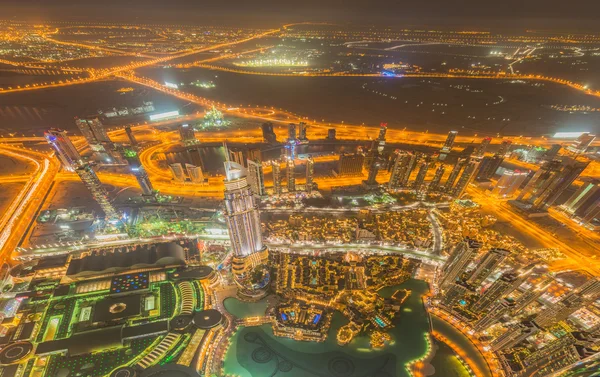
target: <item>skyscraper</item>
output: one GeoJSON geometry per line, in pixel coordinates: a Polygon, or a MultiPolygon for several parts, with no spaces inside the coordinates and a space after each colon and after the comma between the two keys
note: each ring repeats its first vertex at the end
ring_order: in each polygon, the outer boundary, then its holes
{"type": "Polygon", "coordinates": [[[581,162],[574,159],[565,158],[561,161],[557,160],[549,161],[543,164],[541,168],[536,172],[527,185],[522,191],[517,200],[529,205],[533,210],[544,210],[553,204],[564,191],[568,189],[573,182],[586,168],[589,162],[581,162]]]}
{"type": "Polygon", "coordinates": [[[507,140],[503,140],[501,144],[499,149],[495,155],[501,157],[505,157],[508,152],[509,152],[512,142],[513,141],[507,140]]]}
{"type": "Polygon", "coordinates": [[[579,188],[562,206],[566,212],[576,217],[583,219],[600,205],[600,180],[593,179],[582,184],[579,188]]]}
{"type": "Polygon", "coordinates": [[[429,158],[425,158],[420,164],[418,172],[413,186],[416,191],[419,192],[424,188],[424,184],[426,176],[428,170],[430,165],[430,161],[429,158]]]}
{"type": "Polygon", "coordinates": [[[465,165],[466,163],[466,159],[460,157],[454,165],[452,171],[451,171],[449,176],[445,183],[444,188],[447,192],[451,192],[456,181],[462,169],[465,165]]]}
{"type": "Polygon", "coordinates": [[[174,182],[175,181],[181,183],[185,182],[185,175],[183,167],[181,163],[175,163],[169,165],[169,168],[172,174],[174,182]]]}
{"type": "Polygon", "coordinates": [[[485,181],[491,179],[495,174],[498,169],[503,162],[504,158],[499,156],[484,156],[480,161],[479,167],[477,172],[476,179],[479,181],[485,181]]]}
{"type": "Polygon", "coordinates": [[[469,162],[466,165],[453,191],[453,195],[458,198],[460,198],[466,189],[468,185],[473,179],[477,171],[479,164],[479,160],[475,158],[471,158],[469,162]]]}
{"type": "Polygon", "coordinates": [[[246,170],[243,166],[231,161],[225,160],[225,216],[229,232],[229,236],[234,257],[232,261],[232,270],[235,279],[243,294],[250,295],[262,295],[266,286],[269,282],[268,272],[262,266],[267,262],[268,256],[267,248],[263,245],[259,212],[255,197],[247,181],[246,170]]]}
{"type": "Polygon", "coordinates": [[[136,151],[125,147],[122,151],[124,159],[126,160],[130,170],[135,177],[142,190],[143,195],[148,196],[154,195],[154,190],[148,175],[140,161],[136,151]]]}
{"type": "Polygon", "coordinates": [[[465,240],[457,244],[442,268],[440,275],[441,279],[439,285],[440,289],[443,289],[450,284],[459,280],[462,275],[476,256],[481,245],[478,241],[466,237],[465,240]]]}
{"type": "Polygon", "coordinates": [[[383,152],[385,145],[386,141],[387,123],[381,123],[378,137],[377,142],[377,148],[379,153],[383,152]]]}
{"type": "Polygon", "coordinates": [[[272,161],[271,164],[272,168],[273,182],[273,190],[275,195],[281,195],[282,191],[281,184],[281,176],[280,165],[279,161],[272,161]]]}
{"type": "Polygon", "coordinates": [[[204,184],[205,180],[203,172],[201,167],[190,164],[186,164],[185,169],[189,178],[192,183],[200,184],[204,184]]]}
{"type": "Polygon", "coordinates": [[[75,171],[91,194],[94,199],[100,206],[106,217],[111,220],[116,220],[120,217],[117,212],[110,202],[108,194],[95,172],[88,163],[79,165],[75,169],[75,171]]]}
{"type": "Polygon", "coordinates": [[[111,141],[105,129],[99,118],[95,116],[84,118],[75,118],[75,122],[80,131],[87,141],[90,146],[95,145],[100,145],[104,143],[110,143],[111,141]]]}
{"type": "Polygon", "coordinates": [[[409,166],[411,154],[400,150],[396,150],[393,155],[393,162],[391,170],[390,179],[388,185],[388,189],[396,189],[400,187],[405,174],[409,166]]]}
{"type": "Polygon", "coordinates": [[[276,135],[274,132],[273,124],[269,122],[262,124],[262,126],[261,126],[263,138],[266,143],[273,144],[277,142],[276,135]]]}
{"type": "Polygon", "coordinates": [[[61,162],[64,169],[69,171],[73,171],[83,162],[79,153],[68,137],[66,131],[56,128],[52,128],[47,131],[44,134],[47,141],[55,151],[57,156],[61,162]]]}
{"type": "Polygon", "coordinates": [[[442,163],[441,163],[438,168],[437,168],[433,179],[429,185],[429,191],[435,191],[439,190],[441,180],[445,172],[446,166],[442,163]]]}
{"type": "Polygon", "coordinates": [[[180,138],[182,142],[187,144],[192,143],[196,143],[197,141],[194,130],[193,126],[192,126],[188,124],[181,124],[178,128],[179,130],[180,138]]]}
{"type": "Polygon", "coordinates": [[[261,196],[267,195],[266,194],[264,180],[264,176],[263,167],[261,162],[249,159],[247,160],[248,172],[248,182],[252,190],[256,195],[261,196]]]}
{"type": "Polygon", "coordinates": [[[513,196],[521,185],[526,179],[529,173],[525,172],[522,172],[518,170],[510,171],[512,170],[505,170],[503,174],[499,180],[496,186],[492,191],[492,195],[502,198],[509,198],[513,196]]]}
{"type": "Polygon", "coordinates": [[[310,194],[312,191],[313,187],[314,165],[314,161],[312,157],[308,157],[306,161],[306,178],[305,191],[310,194]]]}
{"type": "Polygon", "coordinates": [[[325,139],[330,140],[336,140],[336,129],[335,129],[331,128],[333,129],[328,129],[327,138],[325,139]]]}
{"type": "Polygon", "coordinates": [[[292,192],[296,191],[295,176],[295,162],[293,158],[289,156],[286,160],[286,168],[287,186],[288,192],[292,192]]]}
{"type": "Polygon", "coordinates": [[[490,144],[492,139],[491,137],[486,137],[482,139],[481,144],[477,147],[476,156],[478,157],[482,157],[484,156],[486,151],[490,144]]]}
{"type": "Polygon", "coordinates": [[[559,152],[561,148],[561,144],[553,144],[545,153],[542,157],[543,160],[549,161],[555,159],[558,155],[559,152]]]}
{"type": "Polygon", "coordinates": [[[499,267],[500,264],[510,255],[510,251],[505,249],[497,248],[493,248],[485,254],[478,263],[475,268],[470,274],[467,280],[468,283],[474,286],[478,286],[499,267]]]}
{"type": "Polygon", "coordinates": [[[358,176],[362,175],[363,166],[365,157],[363,153],[342,153],[339,157],[337,167],[334,172],[334,175],[339,176],[358,176]]]}
{"type": "Polygon", "coordinates": [[[418,154],[414,152],[409,154],[410,157],[408,161],[408,165],[406,167],[402,172],[402,174],[400,184],[401,186],[406,187],[408,184],[412,172],[416,166],[418,158],[418,154]]]}
{"type": "Polygon", "coordinates": [[[307,136],[307,125],[305,122],[301,122],[299,123],[298,134],[298,138],[301,142],[305,142],[308,141],[307,136]]]}
{"type": "Polygon", "coordinates": [[[584,133],[578,137],[573,143],[567,147],[568,151],[578,154],[584,153],[587,149],[593,142],[595,140],[596,136],[589,133],[584,133]]]}
{"type": "Polygon", "coordinates": [[[228,148],[229,154],[228,159],[244,167],[246,166],[246,159],[244,155],[244,151],[241,149],[232,148],[228,148]]]}
{"type": "Polygon", "coordinates": [[[454,145],[456,137],[458,133],[457,131],[450,131],[441,150],[442,153],[449,153],[452,149],[454,145]]]}
{"type": "Polygon", "coordinates": [[[134,135],[130,126],[126,126],[125,129],[126,134],[130,142],[131,146],[135,147],[139,144],[138,143],[134,135]]]}
{"type": "Polygon", "coordinates": [[[296,139],[296,124],[292,123],[291,123],[289,124],[288,125],[288,142],[295,141],[296,139]]]}
{"type": "Polygon", "coordinates": [[[380,162],[377,154],[376,154],[373,159],[369,167],[367,179],[363,181],[363,185],[367,187],[372,188],[378,186],[378,183],[376,179],[379,171],[380,166],[380,162]]]}

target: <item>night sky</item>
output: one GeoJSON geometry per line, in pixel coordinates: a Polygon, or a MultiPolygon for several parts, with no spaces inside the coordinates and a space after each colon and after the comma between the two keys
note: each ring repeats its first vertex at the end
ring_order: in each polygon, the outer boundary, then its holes
{"type": "Polygon", "coordinates": [[[143,21],[191,22],[201,24],[212,24],[216,22],[251,23],[255,26],[272,26],[284,22],[301,20],[346,22],[359,23],[364,25],[375,24],[386,26],[409,25],[471,26],[509,29],[515,27],[533,27],[553,29],[599,29],[600,1],[596,0],[466,0],[458,1],[442,0],[384,1],[362,0],[306,0],[302,1],[268,0],[106,0],[0,0],[1,19],[11,17],[38,19],[77,19],[129,21],[136,19],[143,21]]]}

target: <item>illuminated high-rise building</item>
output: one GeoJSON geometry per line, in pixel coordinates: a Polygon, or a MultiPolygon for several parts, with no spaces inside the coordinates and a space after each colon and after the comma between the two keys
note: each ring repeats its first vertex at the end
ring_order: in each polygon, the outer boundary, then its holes
{"type": "Polygon", "coordinates": [[[75,122],[80,131],[87,141],[90,146],[95,145],[101,145],[104,143],[110,143],[111,141],[103,125],[98,117],[92,116],[93,117],[81,118],[75,118],[75,122]]]}
{"type": "Polygon", "coordinates": [[[289,156],[286,160],[286,168],[287,186],[288,192],[292,192],[296,191],[295,174],[295,162],[293,158],[289,156]]]}
{"type": "Polygon", "coordinates": [[[305,191],[310,194],[312,191],[314,183],[313,181],[314,175],[314,161],[312,157],[308,157],[306,161],[306,178],[305,191]]]}
{"type": "Polygon", "coordinates": [[[546,161],[550,161],[554,159],[558,156],[558,154],[562,147],[560,144],[554,144],[543,154],[542,159],[546,161]]]}
{"type": "Polygon", "coordinates": [[[413,186],[416,191],[421,191],[424,187],[425,178],[430,165],[430,160],[427,158],[421,162],[419,168],[415,181],[413,186]]]}
{"type": "Polygon", "coordinates": [[[82,162],[81,156],[67,135],[66,131],[56,128],[52,128],[47,131],[44,134],[47,141],[55,151],[57,156],[61,162],[64,169],[70,171],[74,171],[82,162]]]}
{"type": "Polygon", "coordinates": [[[139,159],[137,152],[133,150],[125,147],[122,151],[123,156],[127,163],[131,172],[136,178],[140,187],[144,196],[151,196],[155,193],[152,185],[148,175],[139,159]]]}
{"type": "Polygon", "coordinates": [[[491,142],[492,138],[490,137],[484,137],[486,138],[482,139],[481,144],[477,147],[476,154],[477,157],[483,157],[489,146],[491,142]]]}
{"type": "Polygon", "coordinates": [[[295,141],[297,137],[296,136],[296,124],[292,123],[288,124],[288,142],[295,141]]]}
{"type": "Polygon", "coordinates": [[[201,167],[190,164],[185,164],[185,169],[189,178],[192,183],[199,184],[204,184],[205,182],[205,178],[201,167]]]}
{"type": "Polygon", "coordinates": [[[491,349],[495,352],[510,348],[518,344],[530,336],[534,335],[540,331],[540,328],[534,322],[526,321],[509,327],[505,333],[495,339],[490,345],[491,349]]]}
{"type": "Polygon", "coordinates": [[[516,170],[513,171],[509,170],[505,170],[502,175],[495,187],[492,191],[492,195],[502,198],[509,198],[513,196],[526,179],[529,173],[516,170]]]}
{"type": "Polygon", "coordinates": [[[386,139],[387,127],[387,123],[381,123],[378,137],[377,142],[377,148],[379,153],[383,152],[383,151],[385,147],[386,139]]]}
{"type": "Polygon", "coordinates": [[[410,161],[412,157],[412,154],[403,151],[397,150],[393,154],[394,161],[392,165],[390,179],[388,185],[388,189],[396,189],[401,187],[403,179],[409,166],[410,161]]]}
{"type": "Polygon", "coordinates": [[[307,124],[304,122],[300,122],[298,126],[298,138],[301,142],[305,142],[308,141],[307,136],[307,124]]]}
{"type": "Polygon", "coordinates": [[[442,153],[449,153],[452,149],[454,145],[456,137],[458,133],[457,131],[450,131],[441,150],[442,153]]]}
{"type": "Polygon", "coordinates": [[[118,213],[110,202],[108,194],[102,185],[102,184],[94,170],[92,169],[91,165],[86,163],[80,165],[75,168],[75,171],[91,194],[94,199],[100,206],[106,217],[110,220],[117,220],[119,217],[118,213]]]}
{"type": "Polygon", "coordinates": [[[508,140],[503,140],[498,151],[497,151],[495,155],[501,157],[505,157],[506,155],[509,151],[512,144],[512,141],[508,140]]]}
{"type": "Polygon", "coordinates": [[[369,188],[372,188],[378,186],[378,183],[376,179],[379,171],[380,166],[380,162],[377,154],[376,153],[369,167],[368,171],[368,175],[367,179],[363,181],[363,185],[364,185],[369,188]]]}
{"type": "Polygon", "coordinates": [[[586,168],[589,162],[583,162],[568,158],[564,158],[562,161],[556,160],[546,162],[542,166],[534,175],[526,186],[522,191],[517,200],[530,205],[531,208],[537,210],[544,210],[555,202],[570,186],[586,168]]]}
{"type": "Polygon", "coordinates": [[[274,128],[272,123],[268,122],[263,124],[262,125],[261,127],[263,138],[266,143],[273,144],[277,142],[276,135],[274,131],[274,128]]]}
{"type": "Polygon", "coordinates": [[[410,157],[408,161],[408,164],[402,173],[403,173],[401,178],[400,185],[404,187],[406,187],[407,186],[411,175],[417,164],[418,158],[419,157],[417,153],[410,153],[409,155],[410,157]]]}
{"type": "Polygon", "coordinates": [[[271,164],[272,168],[273,182],[273,190],[275,195],[281,195],[282,193],[281,180],[281,169],[279,161],[272,161],[271,164]]]}
{"type": "Polygon", "coordinates": [[[430,182],[429,187],[428,186],[429,191],[435,191],[439,190],[440,186],[440,183],[443,176],[446,168],[444,164],[442,162],[436,170],[433,180],[430,182]]]}
{"type": "Polygon", "coordinates": [[[181,183],[185,182],[185,175],[183,167],[181,163],[180,163],[169,164],[169,168],[172,174],[173,180],[181,183]]]}
{"type": "Polygon", "coordinates": [[[244,167],[246,166],[246,159],[244,155],[244,151],[241,149],[229,148],[227,149],[229,154],[228,159],[244,167]]]}
{"type": "Polygon", "coordinates": [[[581,135],[572,143],[567,148],[568,151],[578,154],[584,153],[595,140],[596,136],[586,132],[581,135]]]}
{"type": "Polygon", "coordinates": [[[476,313],[487,310],[499,299],[509,294],[518,288],[524,281],[528,274],[515,272],[503,273],[489,288],[488,288],[482,293],[478,300],[473,303],[471,310],[476,313]]]}
{"type": "Polygon", "coordinates": [[[186,144],[191,143],[196,143],[197,141],[196,137],[195,136],[194,127],[189,124],[181,124],[178,128],[181,141],[186,144]]]}
{"type": "Polygon", "coordinates": [[[505,315],[510,313],[515,304],[512,299],[505,298],[501,300],[494,303],[493,304],[488,312],[479,319],[474,325],[474,330],[479,332],[485,330],[496,323],[505,315]]]}
{"type": "Polygon", "coordinates": [[[264,180],[264,176],[263,167],[261,162],[249,159],[247,160],[248,172],[248,182],[252,190],[256,195],[261,196],[267,195],[266,194],[264,180]]]}
{"type": "Polygon", "coordinates": [[[443,290],[446,286],[459,280],[477,254],[481,246],[481,244],[477,241],[466,237],[465,240],[457,244],[454,248],[450,256],[445,263],[441,271],[441,279],[438,286],[443,290]]]}
{"type": "Polygon", "coordinates": [[[137,140],[136,140],[135,136],[132,131],[131,126],[125,126],[125,131],[128,138],[131,146],[136,147],[138,144],[137,140]]]}
{"type": "Polygon", "coordinates": [[[505,249],[497,248],[493,248],[485,254],[477,264],[474,270],[470,274],[467,280],[468,283],[474,286],[478,286],[494,272],[506,258],[510,255],[510,251],[505,249]]]}
{"type": "Polygon", "coordinates": [[[334,175],[339,176],[358,176],[362,175],[363,166],[365,157],[363,153],[344,153],[340,154],[336,170],[334,171],[334,175]]]}
{"type": "Polygon", "coordinates": [[[513,310],[513,314],[519,314],[528,306],[540,298],[546,291],[546,290],[553,281],[553,277],[547,276],[542,279],[542,281],[523,292],[520,296],[515,299],[515,305],[512,310],[513,310]]]}
{"type": "Polygon", "coordinates": [[[233,253],[232,270],[235,279],[243,295],[260,296],[264,294],[264,290],[268,284],[270,279],[268,271],[265,267],[268,259],[268,250],[263,244],[259,210],[255,197],[247,181],[246,169],[241,165],[226,159],[225,164],[225,216],[228,228],[233,253]]]}
{"type": "Polygon", "coordinates": [[[331,128],[333,129],[328,129],[327,138],[327,140],[336,140],[336,129],[331,128]]]}
{"type": "Polygon", "coordinates": [[[476,174],[476,179],[479,181],[485,181],[493,178],[504,159],[503,157],[495,156],[485,156],[479,160],[480,162],[478,170],[476,174]]]}
{"type": "Polygon", "coordinates": [[[585,219],[589,214],[593,214],[597,210],[600,205],[600,180],[593,179],[582,184],[579,188],[562,206],[566,212],[581,219],[585,219]]]}
{"type": "Polygon", "coordinates": [[[477,158],[472,158],[466,165],[456,185],[453,190],[453,195],[458,198],[460,198],[466,189],[468,185],[473,179],[477,171],[480,162],[477,158]]]}
{"type": "Polygon", "coordinates": [[[459,158],[455,164],[454,165],[452,171],[451,171],[449,176],[445,183],[444,188],[447,192],[451,192],[456,181],[459,176],[461,171],[465,165],[467,160],[463,158],[459,158]]]}

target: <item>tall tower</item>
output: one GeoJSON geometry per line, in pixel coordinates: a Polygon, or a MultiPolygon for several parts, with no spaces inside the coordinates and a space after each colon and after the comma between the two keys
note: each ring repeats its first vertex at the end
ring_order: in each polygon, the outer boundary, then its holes
{"type": "Polygon", "coordinates": [[[296,124],[292,123],[291,122],[288,126],[288,142],[295,141],[296,139],[296,124]]]}
{"type": "Polygon", "coordinates": [[[454,184],[460,173],[466,162],[466,159],[460,158],[459,158],[453,167],[453,168],[444,186],[444,188],[447,192],[451,192],[453,188],[454,184]]]}
{"type": "Polygon", "coordinates": [[[131,146],[135,147],[139,144],[138,143],[134,135],[130,126],[126,126],[125,129],[126,134],[130,142],[131,146]]]}
{"type": "Polygon", "coordinates": [[[474,286],[478,286],[491,274],[495,271],[498,267],[510,254],[508,250],[497,248],[493,248],[484,255],[475,268],[471,273],[467,281],[470,284],[474,286]]]}
{"type": "Polygon", "coordinates": [[[528,273],[509,272],[503,274],[488,288],[483,293],[479,298],[472,306],[471,310],[476,313],[487,310],[491,305],[499,299],[509,294],[520,286],[524,281],[528,275],[528,273]]]}
{"type": "Polygon", "coordinates": [[[271,164],[272,168],[273,182],[273,190],[275,195],[281,195],[282,191],[281,184],[281,170],[279,161],[272,161],[271,164]]]}
{"type": "Polygon", "coordinates": [[[518,170],[512,171],[506,170],[498,181],[497,186],[493,189],[492,194],[498,197],[504,198],[513,196],[523,182],[524,182],[528,175],[526,172],[522,172],[518,170]]]}
{"type": "Polygon", "coordinates": [[[440,187],[440,183],[443,176],[446,168],[444,164],[442,163],[437,169],[435,173],[434,177],[429,186],[429,191],[437,191],[440,187]]]}
{"type": "Polygon", "coordinates": [[[502,163],[504,159],[503,157],[495,156],[486,156],[480,159],[480,163],[476,178],[478,180],[488,180],[492,178],[502,163]]]}
{"type": "Polygon", "coordinates": [[[110,143],[111,141],[103,125],[100,121],[98,117],[93,116],[86,118],[74,118],[77,126],[90,145],[94,145],[106,143],[110,143]]]}
{"type": "Polygon", "coordinates": [[[75,171],[91,194],[94,199],[100,206],[106,217],[111,220],[116,220],[120,217],[117,212],[110,202],[108,194],[95,172],[90,165],[86,163],[79,166],[75,169],[75,171]]]}
{"type": "Polygon", "coordinates": [[[179,126],[179,130],[180,138],[182,142],[187,144],[190,143],[192,144],[197,142],[193,126],[192,126],[188,124],[183,124],[179,126]]]}
{"type": "Polygon", "coordinates": [[[306,178],[305,191],[310,194],[312,191],[313,187],[314,165],[314,161],[312,157],[308,157],[306,163],[306,178]]]}
{"type": "Polygon", "coordinates": [[[185,175],[183,167],[181,163],[174,163],[169,165],[169,168],[172,174],[173,178],[174,181],[182,183],[185,182],[185,175]]]}
{"type": "Polygon", "coordinates": [[[298,139],[303,142],[307,142],[308,141],[307,136],[307,125],[305,122],[301,122],[299,123],[298,134],[298,139]]]}
{"type": "Polygon", "coordinates": [[[242,295],[255,297],[264,295],[270,280],[268,269],[266,265],[268,258],[268,249],[263,245],[259,210],[255,197],[247,181],[246,170],[243,166],[227,159],[225,163],[226,178],[225,182],[225,216],[234,257],[232,261],[232,271],[242,295]]]}
{"type": "Polygon", "coordinates": [[[267,195],[266,194],[264,182],[264,175],[262,163],[259,161],[254,161],[248,158],[247,162],[248,168],[248,181],[252,190],[256,195],[261,196],[267,195]]]}
{"type": "Polygon", "coordinates": [[[418,158],[418,154],[413,152],[409,154],[410,158],[409,158],[407,167],[406,168],[403,172],[403,174],[401,178],[401,186],[406,187],[408,184],[411,175],[416,165],[418,158]]]}
{"type": "Polygon", "coordinates": [[[450,131],[441,150],[442,153],[449,153],[452,149],[454,145],[456,137],[458,133],[457,131],[450,131]]]}
{"type": "Polygon", "coordinates": [[[287,186],[288,192],[292,192],[296,191],[295,176],[295,162],[293,158],[294,157],[288,157],[286,160],[286,168],[287,186]]]}
{"type": "Polygon", "coordinates": [[[472,180],[476,173],[479,165],[479,161],[473,158],[469,161],[459,179],[453,191],[453,195],[457,198],[460,198],[464,192],[467,186],[472,180]]]}
{"type": "Polygon", "coordinates": [[[419,192],[423,189],[424,183],[428,169],[429,169],[430,162],[428,158],[425,159],[425,160],[421,162],[414,184],[414,189],[418,192],[419,192]]]}
{"type": "Polygon", "coordinates": [[[381,123],[377,142],[378,143],[377,148],[379,153],[383,152],[385,146],[386,140],[387,127],[387,123],[381,123]]]}
{"type": "Polygon", "coordinates": [[[201,167],[186,163],[185,168],[186,172],[192,183],[200,184],[204,184],[205,180],[203,172],[201,167]]]}
{"type": "Polygon", "coordinates": [[[482,139],[481,144],[477,147],[476,156],[478,157],[482,157],[484,156],[486,151],[490,144],[492,139],[491,137],[484,137],[486,138],[482,139]]]}
{"type": "Polygon", "coordinates": [[[126,148],[127,149],[123,149],[123,157],[127,162],[130,170],[135,177],[142,190],[144,196],[149,196],[154,195],[154,190],[148,175],[140,161],[138,155],[134,150],[126,148]]]}
{"type": "Polygon", "coordinates": [[[394,161],[388,185],[388,189],[396,189],[400,187],[405,174],[409,166],[409,163],[412,155],[403,151],[397,150],[394,153],[394,161]]]}
{"type": "Polygon", "coordinates": [[[466,270],[477,254],[481,245],[478,241],[468,238],[456,245],[452,253],[445,263],[440,274],[441,278],[439,285],[440,289],[443,289],[450,284],[456,282],[466,270]]]}
{"type": "Polygon", "coordinates": [[[83,163],[80,155],[76,148],[68,137],[66,131],[56,128],[52,128],[47,131],[44,134],[47,141],[55,151],[57,156],[61,162],[64,169],[70,171],[75,171],[77,166],[83,163]]]}
{"type": "Polygon", "coordinates": [[[509,152],[512,142],[513,141],[507,140],[503,140],[499,149],[495,155],[501,157],[505,157],[505,155],[509,152]]]}

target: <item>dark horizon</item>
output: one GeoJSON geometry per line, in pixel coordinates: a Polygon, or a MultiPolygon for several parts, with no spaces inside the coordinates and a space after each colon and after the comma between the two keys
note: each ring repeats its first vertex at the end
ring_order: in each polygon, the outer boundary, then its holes
{"type": "Polygon", "coordinates": [[[386,27],[412,27],[469,28],[503,30],[542,29],[556,31],[583,31],[600,30],[596,15],[600,12],[600,2],[585,0],[566,2],[554,0],[544,1],[529,1],[525,4],[516,0],[510,0],[497,4],[484,4],[480,1],[466,0],[459,3],[452,3],[442,0],[433,0],[415,3],[398,0],[377,4],[356,0],[343,1],[332,0],[285,3],[275,0],[265,0],[253,1],[233,0],[225,2],[210,1],[172,0],[168,2],[160,0],[129,0],[125,1],[107,0],[99,3],[82,0],[57,0],[51,1],[29,0],[21,1],[5,0],[0,6],[4,19],[40,21],[65,21],[171,23],[199,25],[240,25],[250,27],[274,27],[286,22],[315,21],[386,27]]]}

